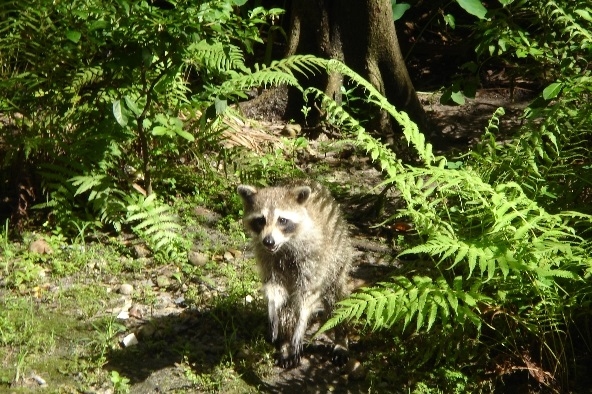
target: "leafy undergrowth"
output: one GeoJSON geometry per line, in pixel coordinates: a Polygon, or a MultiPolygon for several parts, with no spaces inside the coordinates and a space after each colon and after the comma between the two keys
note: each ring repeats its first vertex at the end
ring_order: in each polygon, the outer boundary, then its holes
{"type": "MultiPolygon", "coordinates": [[[[133,239],[107,238],[70,245],[58,237],[31,234],[20,243],[4,240],[2,251],[2,278],[0,320],[1,367],[0,387],[17,392],[26,392],[42,387],[61,392],[149,392],[158,388],[163,390],[208,391],[228,385],[239,385],[242,364],[265,370],[269,363],[263,338],[265,318],[257,290],[258,281],[250,261],[230,246],[245,246],[243,240],[211,228],[188,235],[193,238],[195,247],[190,260],[164,264],[157,261],[133,239]],[[132,333],[138,342],[125,344],[132,333]]],[[[195,230],[202,226],[194,222],[194,227],[186,230],[195,230]]]]}
{"type": "MultiPolygon", "coordinates": [[[[426,367],[412,368],[415,355],[407,346],[388,335],[373,333],[361,326],[353,329],[351,337],[352,361],[344,368],[336,368],[331,363],[327,336],[312,337],[319,325],[311,326],[305,360],[299,368],[285,371],[273,365],[273,348],[266,339],[267,325],[266,308],[259,292],[260,282],[238,218],[239,212],[228,197],[224,203],[214,196],[219,190],[209,195],[179,198],[170,204],[170,210],[177,215],[186,252],[164,258],[152,252],[142,239],[125,233],[116,236],[82,229],[76,238],[67,239],[57,234],[28,232],[18,241],[9,239],[10,227],[3,227],[0,260],[0,360],[0,389],[18,393],[35,391],[108,393],[193,392],[269,392],[286,393],[313,390],[317,392],[426,392],[427,386],[467,388],[473,381],[458,372],[426,367]],[[225,216],[213,210],[227,211],[225,216]]],[[[352,288],[373,283],[396,271],[399,264],[393,257],[393,244],[398,249],[409,240],[407,235],[394,233],[386,228],[371,229],[369,223],[377,219],[370,190],[380,181],[380,174],[365,157],[350,144],[342,143],[331,147],[328,140],[322,138],[310,145],[294,150],[291,155],[300,165],[324,159],[312,175],[328,184],[345,207],[357,243],[356,268],[352,274],[352,288]]]]}
{"type": "MultiPolygon", "coordinates": [[[[81,224],[78,235],[67,239],[58,232],[27,233],[17,241],[10,239],[8,222],[3,228],[0,246],[0,391],[30,392],[44,389],[53,392],[126,393],[174,392],[179,393],[208,392],[240,393],[257,392],[294,393],[307,392],[452,393],[524,390],[545,391],[540,383],[549,377],[528,348],[517,348],[507,352],[489,346],[503,332],[488,324],[501,315],[514,316],[511,308],[494,310],[483,301],[481,312],[475,308],[486,323],[479,337],[475,335],[469,322],[465,331],[441,324],[438,315],[427,314],[421,325],[419,317],[411,317],[406,329],[373,330],[386,324],[375,307],[371,315],[366,302],[360,312],[367,314],[351,330],[352,361],[344,368],[335,368],[329,360],[327,339],[323,334],[309,341],[301,367],[286,371],[273,366],[273,348],[266,340],[266,308],[259,292],[260,283],[239,222],[240,210],[235,200],[231,178],[196,193],[171,199],[166,208],[178,218],[180,242],[172,254],[151,253],[149,238],[123,233],[117,236],[87,230],[81,224]]],[[[402,211],[400,189],[377,189],[383,177],[364,151],[348,140],[336,143],[325,136],[313,142],[302,138],[279,140],[283,147],[269,154],[270,163],[266,170],[267,180],[305,167],[309,175],[326,183],[344,206],[357,248],[351,286],[356,288],[382,282],[382,288],[370,287],[356,300],[381,300],[382,290],[401,285],[405,274],[410,290],[415,284],[426,296],[424,304],[433,307],[438,291],[431,290],[443,280],[416,282],[439,267],[424,254],[404,256],[408,260],[398,261],[394,257],[399,251],[425,248],[406,217],[376,225],[402,211]]],[[[475,257],[473,269],[486,279],[491,269],[475,257]]],[[[522,346],[525,342],[519,332],[507,338],[515,345],[522,346]]],[[[189,168],[175,179],[187,178],[190,185],[194,176],[189,168]]],[[[241,173],[243,177],[261,178],[261,174],[241,173]]],[[[308,334],[311,339],[319,325],[313,326],[308,334]]],[[[474,293],[448,288],[466,296],[474,293]]],[[[484,280],[482,286],[496,282],[484,280]]]]}
{"type": "MultiPolygon", "coordinates": [[[[188,245],[173,255],[153,254],[147,244],[138,237],[123,233],[117,236],[81,229],[78,236],[68,239],[56,233],[26,233],[18,241],[9,239],[10,229],[7,222],[2,232],[0,270],[0,390],[9,389],[13,392],[27,392],[43,389],[60,392],[237,392],[289,392],[313,384],[321,390],[339,387],[369,388],[374,385],[359,378],[353,383],[329,362],[325,338],[315,339],[307,349],[309,355],[300,368],[286,373],[273,365],[273,348],[266,340],[267,320],[259,289],[260,283],[235,209],[225,216],[213,211],[232,203],[222,203],[215,196],[178,198],[169,208],[178,217],[181,237],[188,245]]],[[[360,160],[358,179],[367,178],[367,172],[379,173],[360,160]]],[[[361,356],[371,349],[358,346],[361,356]]],[[[309,149],[302,160],[310,160],[312,156],[309,149]]],[[[326,154],[320,142],[318,156],[326,154]]]]}

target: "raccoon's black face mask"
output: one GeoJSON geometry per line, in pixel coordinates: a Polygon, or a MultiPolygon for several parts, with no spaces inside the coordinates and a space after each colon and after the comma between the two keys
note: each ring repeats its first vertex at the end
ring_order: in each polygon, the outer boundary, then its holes
{"type": "Polygon", "coordinates": [[[281,247],[308,227],[310,221],[305,206],[311,193],[311,188],[307,186],[302,186],[287,188],[282,187],[257,189],[252,186],[240,185],[237,190],[243,201],[244,207],[244,226],[261,244],[267,250],[272,253],[277,252],[281,247]]]}

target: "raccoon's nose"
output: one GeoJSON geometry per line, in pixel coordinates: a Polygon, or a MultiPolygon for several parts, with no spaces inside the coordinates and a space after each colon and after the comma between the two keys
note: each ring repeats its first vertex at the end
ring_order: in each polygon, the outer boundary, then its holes
{"type": "Polygon", "coordinates": [[[264,238],[262,241],[263,245],[268,248],[271,249],[275,246],[275,242],[272,236],[270,235],[269,235],[265,237],[264,238]]]}

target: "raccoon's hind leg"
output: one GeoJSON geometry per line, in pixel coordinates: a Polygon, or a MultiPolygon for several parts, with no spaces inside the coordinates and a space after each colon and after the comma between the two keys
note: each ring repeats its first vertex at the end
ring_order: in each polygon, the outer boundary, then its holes
{"type": "MultiPolygon", "coordinates": [[[[333,335],[333,343],[334,345],[331,358],[333,364],[339,366],[346,364],[349,359],[348,336],[348,327],[347,323],[342,323],[332,329],[333,335]]],[[[336,300],[344,299],[347,293],[347,289],[345,285],[335,291],[335,297],[325,297],[323,301],[324,307],[324,322],[330,318],[336,300]]],[[[342,284],[345,281],[341,281],[342,284]]]]}
{"type": "Polygon", "coordinates": [[[342,366],[346,364],[349,359],[348,339],[347,335],[348,331],[346,324],[347,323],[343,323],[334,328],[334,346],[332,354],[332,363],[337,366],[342,366]]]}

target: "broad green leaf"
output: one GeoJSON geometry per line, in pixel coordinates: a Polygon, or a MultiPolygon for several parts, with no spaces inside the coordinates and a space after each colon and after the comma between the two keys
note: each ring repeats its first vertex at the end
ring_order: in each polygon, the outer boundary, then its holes
{"type": "Polygon", "coordinates": [[[128,120],[126,115],[125,115],[123,107],[122,109],[121,101],[116,99],[113,103],[113,113],[117,122],[123,127],[124,127],[128,124],[128,120]]]}
{"type": "Polygon", "coordinates": [[[457,313],[458,305],[458,299],[456,295],[451,291],[447,291],[446,294],[447,299],[451,309],[456,313],[457,313]]]}
{"type": "Polygon", "coordinates": [[[221,100],[216,98],[214,101],[215,110],[217,115],[223,114],[227,107],[227,101],[225,100],[221,100]]]}
{"type": "Polygon", "coordinates": [[[188,141],[192,142],[196,139],[195,138],[193,135],[186,131],[181,129],[175,129],[175,132],[181,137],[187,140],[188,141]]]}
{"type": "Polygon", "coordinates": [[[544,89],[542,94],[544,99],[546,100],[550,100],[558,96],[558,95],[563,87],[563,83],[559,82],[555,82],[548,86],[544,89]]]}
{"type": "Polygon", "coordinates": [[[468,274],[467,278],[470,278],[474,269],[477,264],[477,252],[475,248],[469,248],[468,255],[469,274],[468,274]]]}
{"type": "Polygon", "coordinates": [[[77,31],[69,30],[66,33],[66,37],[71,41],[75,43],[78,43],[81,37],[81,33],[77,31]]]}
{"type": "Polygon", "coordinates": [[[152,134],[156,136],[160,136],[169,134],[169,130],[167,127],[161,126],[155,126],[152,130],[152,134]]]}
{"type": "Polygon", "coordinates": [[[435,302],[431,302],[430,314],[429,314],[427,326],[426,331],[429,331],[432,327],[437,317],[438,307],[437,303],[435,302]]]}
{"type": "Polygon", "coordinates": [[[393,19],[395,21],[399,20],[404,14],[411,6],[407,3],[393,3],[392,5],[393,19]]]}
{"type": "Polygon", "coordinates": [[[480,19],[484,19],[487,12],[487,10],[482,4],[480,0],[457,0],[457,2],[466,12],[479,18],[480,19]]]}
{"type": "Polygon", "coordinates": [[[124,99],[128,108],[137,116],[139,116],[141,115],[141,111],[133,100],[127,96],[125,96],[124,99]]]}
{"type": "Polygon", "coordinates": [[[458,250],[458,252],[452,264],[449,268],[450,269],[451,269],[464,259],[467,254],[469,250],[469,246],[465,245],[467,244],[462,244],[458,250]]]}
{"type": "Polygon", "coordinates": [[[92,22],[89,27],[90,30],[92,31],[102,29],[104,29],[108,27],[108,23],[104,20],[99,20],[92,22]]]}
{"type": "Polygon", "coordinates": [[[454,91],[456,92],[451,92],[451,99],[456,103],[460,105],[464,105],[465,103],[465,99],[464,95],[462,91],[454,91]]]}

